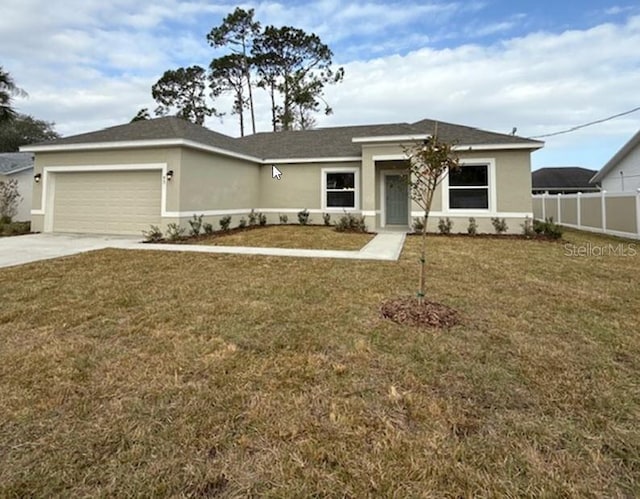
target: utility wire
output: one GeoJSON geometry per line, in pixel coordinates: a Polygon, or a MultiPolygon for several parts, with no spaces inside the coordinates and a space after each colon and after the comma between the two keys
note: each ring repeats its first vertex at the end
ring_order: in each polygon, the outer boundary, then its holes
{"type": "Polygon", "coordinates": [[[556,132],[529,137],[532,139],[537,139],[551,137],[563,134],[569,133],[591,126],[605,122],[627,115],[631,114],[640,110],[640,106],[624,112],[591,122],[584,124],[579,125],[568,129],[556,132]]]}

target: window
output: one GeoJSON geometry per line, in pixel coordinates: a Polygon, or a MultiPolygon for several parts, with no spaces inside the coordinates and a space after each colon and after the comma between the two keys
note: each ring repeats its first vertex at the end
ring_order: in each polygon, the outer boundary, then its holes
{"type": "Polygon", "coordinates": [[[325,171],[325,208],[348,208],[355,209],[357,204],[356,195],[356,171],[325,171]]]}
{"type": "Polygon", "coordinates": [[[489,209],[489,169],[488,165],[462,165],[458,170],[450,172],[449,177],[449,209],[489,209]]]}

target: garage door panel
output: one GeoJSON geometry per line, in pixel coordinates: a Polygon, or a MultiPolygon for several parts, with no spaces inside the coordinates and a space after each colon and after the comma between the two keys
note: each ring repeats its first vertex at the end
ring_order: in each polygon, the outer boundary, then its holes
{"type": "Polygon", "coordinates": [[[161,203],[161,175],[159,171],[111,171],[107,172],[82,172],[56,173],[55,186],[53,220],[53,230],[57,232],[81,232],[115,234],[140,234],[142,230],[147,230],[151,224],[158,225],[160,221],[161,203]]]}

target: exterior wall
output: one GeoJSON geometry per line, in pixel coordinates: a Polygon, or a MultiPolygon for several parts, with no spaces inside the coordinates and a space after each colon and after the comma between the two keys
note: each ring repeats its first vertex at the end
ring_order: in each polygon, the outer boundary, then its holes
{"type": "Polygon", "coordinates": [[[553,217],[555,222],[571,227],[594,232],[600,232],[623,237],[640,239],[640,192],[633,193],[625,192],[613,193],[602,191],[598,193],[567,195],[537,195],[533,196],[534,214],[535,219],[542,219],[553,217]],[[558,213],[558,203],[561,207],[558,213]]]}
{"type": "MultiPolygon", "coordinates": [[[[147,149],[135,149],[113,150],[56,152],[36,153],[33,175],[42,174],[42,180],[38,183],[33,182],[32,201],[31,209],[41,213],[32,213],[31,217],[32,221],[31,228],[32,232],[41,232],[45,230],[45,218],[49,216],[42,213],[47,211],[47,206],[43,206],[43,192],[46,188],[45,171],[48,167],[80,167],[84,170],[97,170],[101,167],[108,166],[161,164],[166,165],[166,169],[173,170],[176,177],[180,174],[182,152],[181,148],[151,148],[147,149]]],[[[172,181],[166,183],[166,211],[171,212],[179,212],[179,184],[172,181]]],[[[165,217],[162,222],[167,223],[175,220],[165,217]]]]}
{"type": "Polygon", "coordinates": [[[22,197],[18,205],[18,209],[17,213],[13,218],[14,221],[31,221],[32,192],[34,183],[33,178],[34,173],[32,168],[27,169],[10,175],[0,175],[0,180],[9,180],[14,179],[18,181],[18,191],[22,197]]]}
{"type": "Polygon", "coordinates": [[[640,187],[640,145],[638,145],[628,154],[602,179],[601,183],[602,189],[611,192],[636,192],[640,187]]]}

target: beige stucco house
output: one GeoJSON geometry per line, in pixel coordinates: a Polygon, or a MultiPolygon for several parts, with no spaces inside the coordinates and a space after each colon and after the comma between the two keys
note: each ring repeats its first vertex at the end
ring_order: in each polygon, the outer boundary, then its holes
{"type": "MultiPolygon", "coordinates": [[[[435,123],[431,120],[409,123],[341,127],[257,134],[240,138],[229,137],[174,117],[166,117],[123,125],[22,148],[35,154],[32,217],[32,230],[39,231],[139,234],[153,224],[163,227],[175,221],[184,225],[195,214],[203,214],[206,221],[216,225],[222,216],[231,215],[234,226],[253,209],[265,213],[271,222],[277,222],[280,214],[287,214],[290,221],[296,221],[296,213],[303,209],[310,210],[312,222],[322,223],[322,213],[331,213],[334,220],[346,211],[364,214],[369,229],[410,229],[413,217],[420,216],[419,208],[411,202],[407,184],[402,177],[406,165],[405,146],[424,140],[433,132],[435,123]],[[274,165],[282,174],[279,180],[272,175],[274,165]]],[[[475,217],[481,231],[492,232],[491,217],[505,218],[512,232],[518,232],[523,219],[532,216],[530,154],[543,146],[542,142],[439,122],[438,135],[441,140],[452,141],[464,166],[460,173],[444,179],[435,197],[431,223],[435,225],[440,217],[452,218],[454,231],[466,231],[469,217],[475,217]]]]}

